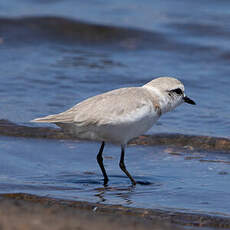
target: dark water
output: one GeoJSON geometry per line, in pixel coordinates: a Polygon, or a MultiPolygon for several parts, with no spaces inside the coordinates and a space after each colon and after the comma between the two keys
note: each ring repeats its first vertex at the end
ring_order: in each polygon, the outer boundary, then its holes
{"type": "MultiPolygon", "coordinates": [[[[230,110],[229,104],[230,66],[230,2],[226,1],[124,1],[68,1],[54,0],[46,1],[13,0],[0,2],[0,64],[1,68],[0,101],[0,118],[32,126],[28,121],[36,117],[63,111],[86,98],[115,88],[141,85],[158,76],[167,75],[179,77],[185,84],[187,94],[197,102],[197,106],[181,105],[175,112],[165,115],[149,132],[177,133],[229,137],[230,124],[229,120],[230,110]]],[[[119,157],[119,148],[110,145],[106,151],[109,157],[106,164],[111,180],[108,188],[103,189],[100,172],[95,162],[97,143],[62,141],[54,141],[8,138],[2,137],[0,142],[1,148],[0,186],[2,192],[27,192],[64,198],[130,205],[138,207],[161,207],[225,213],[230,215],[230,209],[227,203],[229,195],[229,156],[218,153],[202,153],[202,157],[214,159],[214,162],[200,161],[201,158],[186,160],[186,152],[179,156],[171,156],[165,149],[149,147],[131,147],[127,154],[128,168],[137,179],[151,182],[148,186],[138,185],[136,189],[129,187],[127,178],[122,175],[116,163],[119,157]]]]}

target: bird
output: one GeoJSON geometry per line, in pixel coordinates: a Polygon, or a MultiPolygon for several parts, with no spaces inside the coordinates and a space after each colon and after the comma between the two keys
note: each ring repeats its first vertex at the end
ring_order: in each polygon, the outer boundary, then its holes
{"type": "Polygon", "coordinates": [[[143,134],[150,129],[163,114],[172,110],[184,102],[190,104],[195,105],[196,103],[185,94],[185,88],[181,81],[173,77],[164,76],[156,78],[141,86],[115,89],[86,99],[67,110],[58,114],[50,115],[32,120],[30,122],[54,123],[64,131],[79,139],[84,139],[93,141],[102,142],[96,158],[104,178],[104,185],[107,185],[109,180],[103,162],[103,151],[106,142],[121,146],[121,152],[119,164],[120,168],[127,176],[133,185],[137,185],[135,180],[128,171],[124,162],[125,151],[128,141],[143,134]]]}

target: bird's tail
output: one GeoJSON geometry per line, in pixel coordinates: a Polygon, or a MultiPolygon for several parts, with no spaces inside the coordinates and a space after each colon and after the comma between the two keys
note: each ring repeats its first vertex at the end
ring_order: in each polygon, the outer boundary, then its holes
{"type": "Polygon", "coordinates": [[[34,122],[45,123],[54,123],[59,121],[57,120],[59,120],[57,115],[50,115],[48,116],[42,117],[31,120],[30,122],[34,122]]]}
{"type": "Polygon", "coordinates": [[[31,122],[49,123],[72,123],[74,120],[74,113],[73,113],[69,110],[70,111],[66,111],[58,114],[50,115],[44,117],[38,118],[31,120],[31,122]]]}

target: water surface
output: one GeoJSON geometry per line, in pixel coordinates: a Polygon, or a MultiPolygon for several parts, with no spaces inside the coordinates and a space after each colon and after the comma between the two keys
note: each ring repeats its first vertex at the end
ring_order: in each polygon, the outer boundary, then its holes
{"type": "MultiPolygon", "coordinates": [[[[230,50],[229,46],[230,24],[230,3],[226,1],[180,1],[176,2],[166,1],[115,1],[66,1],[43,1],[14,0],[0,2],[0,58],[1,68],[0,101],[0,118],[31,126],[30,120],[36,117],[61,112],[86,98],[115,88],[142,85],[156,77],[168,75],[178,77],[185,85],[187,94],[196,101],[197,106],[182,105],[173,112],[162,117],[148,133],[177,133],[229,137],[230,124],[229,120],[230,50]]],[[[127,151],[127,166],[136,179],[142,182],[150,182],[145,185],[138,184],[135,188],[131,187],[128,179],[123,175],[118,166],[120,150],[117,146],[106,146],[106,167],[111,178],[108,187],[104,188],[101,174],[95,160],[99,143],[49,140],[41,140],[1,137],[0,144],[0,184],[1,192],[25,192],[63,198],[150,208],[169,208],[181,210],[230,214],[228,202],[229,198],[229,155],[220,153],[196,152],[191,153],[183,151],[178,154],[171,154],[167,147],[130,147],[127,151]]]]}
{"type": "Polygon", "coordinates": [[[132,186],[129,180],[120,169],[118,165],[120,154],[120,149],[107,145],[105,149],[105,166],[110,179],[108,186],[104,187],[101,172],[96,162],[96,152],[99,147],[99,143],[90,143],[74,141],[30,139],[1,137],[1,149],[3,149],[1,154],[0,173],[0,185],[1,193],[23,192],[73,200],[83,200],[108,204],[120,204],[132,207],[170,209],[182,211],[197,212],[205,212],[214,213],[220,215],[230,215],[230,209],[227,201],[229,196],[230,162],[230,158],[229,154],[183,151],[171,148],[163,147],[131,146],[127,149],[126,162],[127,167],[138,183],[136,187],[132,186]]]}

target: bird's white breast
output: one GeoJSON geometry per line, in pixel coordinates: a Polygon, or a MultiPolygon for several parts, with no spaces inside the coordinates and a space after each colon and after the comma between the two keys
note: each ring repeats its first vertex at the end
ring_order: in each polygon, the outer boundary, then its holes
{"type": "MultiPolygon", "coordinates": [[[[102,141],[106,141],[111,142],[117,144],[125,144],[131,139],[138,136],[143,134],[153,126],[153,125],[158,119],[160,115],[154,107],[152,103],[147,104],[147,105],[137,109],[130,114],[122,116],[117,117],[113,117],[110,123],[85,126],[81,127],[77,125],[72,125],[68,127],[69,131],[73,134],[80,138],[87,139],[102,141]]],[[[63,125],[62,128],[66,128],[63,125]]]]}

